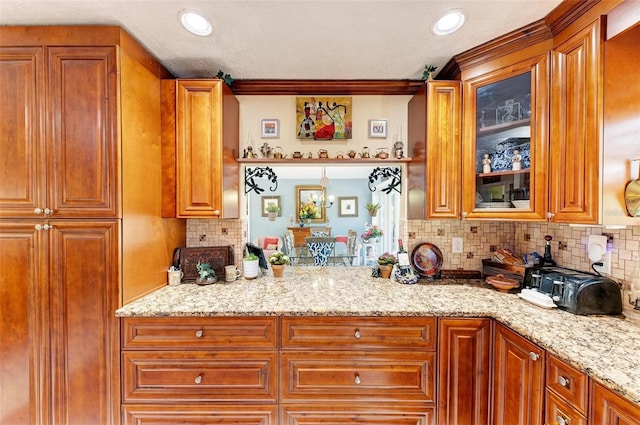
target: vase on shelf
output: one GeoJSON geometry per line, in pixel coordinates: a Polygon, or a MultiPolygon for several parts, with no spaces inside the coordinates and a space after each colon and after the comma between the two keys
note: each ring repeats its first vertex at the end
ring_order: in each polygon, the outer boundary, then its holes
{"type": "Polygon", "coordinates": [[[304,219],[300,219],[299,225],[301,226],[299,227],[304,227],[305,224],[309,224],[311,223],[311,219],[307,218],[302,218],[304,219]]]}

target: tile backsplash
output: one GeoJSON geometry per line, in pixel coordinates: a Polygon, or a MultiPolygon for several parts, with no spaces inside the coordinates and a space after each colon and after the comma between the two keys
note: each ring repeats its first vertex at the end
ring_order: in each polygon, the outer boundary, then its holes
{"type": "MultiPolygon", "coordinates": [[[[542,255],[544,251],[544,235],[552,235],[551,254],[559,266],[580,270],[590,270],[590,263],[587,253],[587,241],[590,234],[607,234],[610,239],[607,250],[611,252],[611,277],[622,284],[627,289],[632,272],[640,260],[640,226],[630,226],[625,229],[605,229],[601,227],[576,227],[565,224],[492,221],[450,220],[412,220],[401,222],[400,231],[409,252],[419,243],[430,242],[439,247],[444,257],[443,269],[482,270],[482,259],[490,258],[492,250],[499,248],[509,248],[518,256],[535,251],[542,255]],[[452,250],[452,237],[461,237],[463,241],[463,252],[454,254],[452,250]]],[[[248,225],[247,220],[231,220],[188,219],[187,224],[187,246],[206,246],[235,245],[235,264],[241,264],[243,246],[246,241],[248,225]]],[[[626,290],[623,295],[625,308],[625,313],[630,312],[626,290]]],[[[640,313],[632,312],[633,316],[640,318],[640,313]]]]}

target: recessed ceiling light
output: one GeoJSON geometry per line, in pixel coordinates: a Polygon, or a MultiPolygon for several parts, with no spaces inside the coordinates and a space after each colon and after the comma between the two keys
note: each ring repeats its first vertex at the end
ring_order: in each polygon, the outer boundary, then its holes
{"type": "Polygon", "coordinates": [[[212,28],[211,24],[208,19],[199,12],[192,10],[181,10],[178,14],[179,21],[185,29],[194,34],[200,36],[209,36],[212,32],[212,28]]]}
{"type": "Polygon", "coordinates": [[[452,9],[442,14],[435,20],[431,26],[432,32],[437,35],[448,35],[453,33],[460,29],[463,25],[465,21],[465,17],[464,12],[460,9],[452,9]]]}

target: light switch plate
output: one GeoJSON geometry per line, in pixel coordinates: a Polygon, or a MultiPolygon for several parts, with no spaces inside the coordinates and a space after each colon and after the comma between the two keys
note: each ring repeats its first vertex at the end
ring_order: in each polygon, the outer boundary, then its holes
{"type": "Polygon", "coordinates": [[[463,253],[463,238],[461,237],[455,237],[453,238],[452,239],[452,252],[455,253],[463,253]]]}

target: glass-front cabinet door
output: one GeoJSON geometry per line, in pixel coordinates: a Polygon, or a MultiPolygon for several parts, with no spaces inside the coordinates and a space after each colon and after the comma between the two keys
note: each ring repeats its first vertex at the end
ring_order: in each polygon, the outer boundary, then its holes
{"type": "Polygon", "coordinates": [[[547,177],[548,157],[548,56],[544,55],[521,63],[484,74],[464,82],[463,160],[462,165],[463,185],[462,218],[488,218],[522,220],[544,220],[548,203],[548,181],[547,177]]]}

